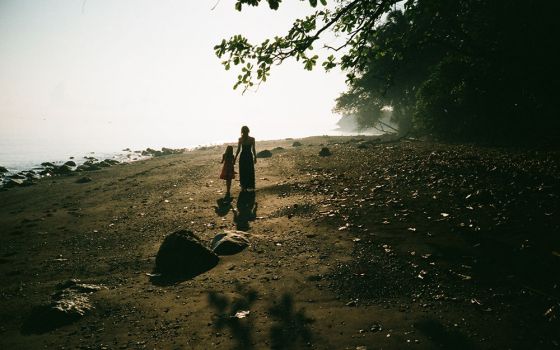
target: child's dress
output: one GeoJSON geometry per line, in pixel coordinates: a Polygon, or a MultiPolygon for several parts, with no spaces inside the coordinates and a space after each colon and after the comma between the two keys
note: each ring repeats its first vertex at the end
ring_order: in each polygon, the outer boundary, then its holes
{"type": "Polygon", "coordinates": [[[223,163],[223,167],[220,175],[220,179],[228,180],[229,179],[233,179],[235,178],[235,174],[234,165],[233,159],[225,159],[225,157],[224,156],[223,163]]]}

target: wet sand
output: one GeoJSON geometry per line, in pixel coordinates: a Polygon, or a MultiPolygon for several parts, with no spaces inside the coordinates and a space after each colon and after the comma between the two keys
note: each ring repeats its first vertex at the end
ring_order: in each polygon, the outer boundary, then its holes
{"type": "Polygon", "coordinates": [[[257,142],[257,150],[272,149],[273,157],[259,159],[256,168],[257,189],[253,198],[240,196],[238,182],[234,182],[232,206],[223,201],[225,183],[218,179],[224,147],[214,147],[114,166],[85,174],[93,181],[77,184],[78,174],[40,180],[37,185],[0,192],[0,348],[5,349],[143,349],[252,349],[275,348],[366,349],[501,348],[558,348],[560,340],[560,220],[558,216],[560,185],[560,151],[517,150],[420,142],[381,143],[367,137],[314,137],[298,140],[304,145],[292,148],[293,140],[257,142]],[[221,230],[244,229],[251,246],[239,254],[222,257],[216,267],[191,279],[167,285],[154,284],[150,279],[158,249],[166,235],[181,228],[191,230],[207,243],[221,230]],[[45,331],[25,331],[34,306],[48,302],[57,284],[72,278],[107,287],[90,295],[94,309],[73,323],[45,331]],[[321,147],[329,147],[332,156],[319,157],[321,147]],[[250,214],[239,216],[249,202],[250,214]]]}

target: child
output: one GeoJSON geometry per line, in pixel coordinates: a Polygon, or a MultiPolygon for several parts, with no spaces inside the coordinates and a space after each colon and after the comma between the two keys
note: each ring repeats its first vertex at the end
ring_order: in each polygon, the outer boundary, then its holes
{"type": "Polygon", "coordinates": [[[235,177],[234,165],[234,161],[233,146],[227,146],[225,153],[223,155],[221,163],[224,164],[221,172],[220,179],[226,180],[227,191],[226,196],[229,197],[230,195],[231,182],[235,177]]]}

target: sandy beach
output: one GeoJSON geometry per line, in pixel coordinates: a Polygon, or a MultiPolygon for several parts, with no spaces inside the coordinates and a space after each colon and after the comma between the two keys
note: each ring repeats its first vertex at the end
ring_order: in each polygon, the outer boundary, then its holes
{"type": "Polygon", "coordinates": [[[302,145],[294,148],[294,140],[257,141],[257,151],[271,150],[273,156],[257,160],[255,197],[241,198],[238,182],[234,180],[232,202],[224,201],[225,183],[219,178],[223,145],[104,168],[100,170],[42,179],[36,185],[0,191],[0,349],[299,349],[444,349],[558,348],[560,344],[560,222],[558,210],[560,187],[560,152],[548,150],[520,150],[414,141],[384,142],[369,137],[312,137],[298,140],[302,145]],[[206,244],[222,230],[243,230],[251,245],[237,255],[221,256],[217,266],[193,278],[165,284],[153,282],[155,257],[166,235],[180,229],[192,230],[206,244]],[[50,301],[58,285],[73,278],[102,288],[88,295],[93,308],[78,319],[61,326],[48,325],[33,310],[50,301]],[[241,202],[248,203],[250,214],[242,218],[241,202]],[[328,147],[332,155],[319,157],[321,147],[328,147]],[[83,175],[92,178],[88,183],[77,182],[83,175]]]}

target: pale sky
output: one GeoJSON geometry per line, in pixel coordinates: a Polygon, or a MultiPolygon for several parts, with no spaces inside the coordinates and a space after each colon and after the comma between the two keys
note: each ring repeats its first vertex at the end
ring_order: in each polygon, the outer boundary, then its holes
{"type": "Polygon", "coordinates": [[[114,147],[164,146],[178,147],[215,141],[236,141],[241,125],[248,125],[257,139],[303,136],[325,132],[339,120],[331,111],[335,99],[345,88],[343,72],[324,73],[319,66],[312,72],[305,71],[299,62],[273,67],[271,78],[255,92],[242,93],[232,89],[237,73],[233,71],[225,71],[213,51],[213,46],[234,34],[243,34],[255,41],[286,33],[294,19],[312,12],[307,2],[292,0],[282,2],[279,12],[270,11],[266,5],[256,8],[246,8],[240,13],[234,10],[234,0],[221,0],[213,11],[216,1],[196,0],[0,0],[0,138],[11,140],[31,138],[75,146],[76,142],[114,147]]]}

